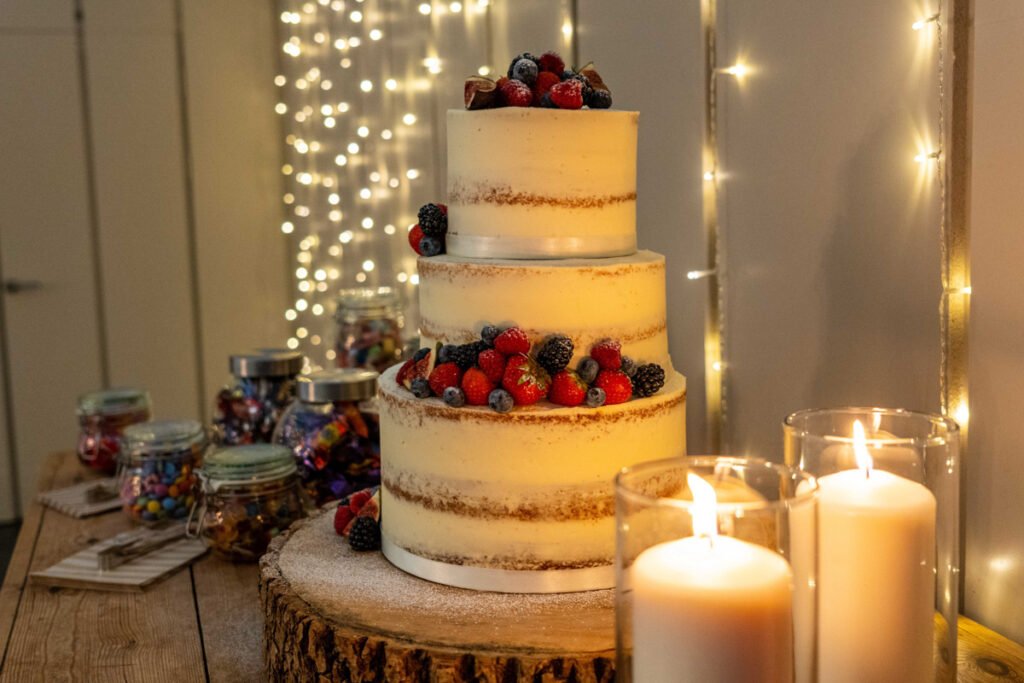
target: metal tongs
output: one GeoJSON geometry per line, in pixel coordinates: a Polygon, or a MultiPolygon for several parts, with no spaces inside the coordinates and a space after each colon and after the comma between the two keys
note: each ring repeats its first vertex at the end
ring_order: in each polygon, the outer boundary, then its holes
{"type": "Polygon", "coordinates": [[[122,534],[115,538],[114,543],[98,552],[97,557],[99,569],[105,571],[112,570],[162,548],[180,539],[185,537],[185,525],[181,523],[175,523],[168,526],[152,530],[144,530],[122,534]]]}

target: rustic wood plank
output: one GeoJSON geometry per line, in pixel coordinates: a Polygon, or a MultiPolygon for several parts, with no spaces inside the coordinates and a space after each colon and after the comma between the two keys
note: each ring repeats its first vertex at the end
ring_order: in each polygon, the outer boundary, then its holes
{"type": "Polygon", "coordinates": [[[1024,646],[1014,642],[966,617],[960,616],[958,622],[958,683],[1005,683],[1009,681],[1024,682],[1024,646]]]}
{"type": "Polygon", "coordinates": [[[259,570],[257,564],[234,564],[210,555],[192,568],[210,683],[243,681],[257,683],[266,680],[261,652],[262,612],[259,605],[258,586],[259,570]]]}

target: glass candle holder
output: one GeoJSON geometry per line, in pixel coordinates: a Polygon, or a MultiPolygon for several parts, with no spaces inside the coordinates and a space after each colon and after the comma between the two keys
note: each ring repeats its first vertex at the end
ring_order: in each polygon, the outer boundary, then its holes
{"type": "Polygon", "coordinates": [[[819,479],[819,681],[826,683],[871,681],[875,683],[955,683],[956,672],[959,554],[959,425],[943,416],[880,408],[840,408],[800,411],[783,421],[786,464],[799,467],[819,479]]]}
{"type": "Polygon", "coordinates": [[[623,470],[616,479],[617,548],[616,609],[617,681],[644,683],[734,683],[738,681],[785,683],[813,681],[816,634],[815,630],[816,504],[817,485],[813,477],[794,468],[756,459],[721,457],[693,457],[654,461],[623,470]]]}

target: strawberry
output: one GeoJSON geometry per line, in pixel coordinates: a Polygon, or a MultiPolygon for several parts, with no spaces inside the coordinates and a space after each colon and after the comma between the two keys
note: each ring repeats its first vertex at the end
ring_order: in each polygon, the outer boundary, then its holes
{"type": "Polygon", "coordinates": [[[465,395],[466,403],[470,405],[480,406],[487,405],[490,392],[494,389],[494,385],[484,372],[478,368],[472,367],[465,371],[462,377],[461,387],[465,395]]]}
{"type": "Polygon", "coordinates": [[[539,68],[541,72],[550,72],[560,76],[565,69],[565,62],[556,52],[550,51],[542,54],[538,61],[539,63],[539,68]]]}
{"type": "Polygon", "coordinates": [[[524,331],[517,327],[507,328],[495,338],[494,345],[495,349],[501,353],[507,356],[515,354],[525,354],[529,352],[530,348],[530,343],[529,339],[524,331]]]}
{"type": "Polygon", "coordinates": [[[562,370],[553,376],[549,400],[557,405],[568,406],[577,406],[583,403],[589,386],[582,381],[573,370],[562,370]]]}
{"type": "Polygon", "coordinates": [[[408,236],[409,244],[418,255],[423,255],[419,245],[424,236],[423,230],[419,224],[417,224],[409,231],[408,236]]]}
{"type": "Polygon", "coordinates": [[[532,104],[533,96],[529,86],[522,82],[514,79],[508,81],[501,86],[500,91],[502,100],[506,106],[519,107],[528,107],[532,104]]]}
{"type": "Polygon", "coordinates": [[[429,375],[429,382],[431,389],[436,396],[441,396],[446,388],[459,386],[461,375],[461,371],[458,365],[452,362],[438,364],[429,375]]]}
{"type": "Polygon", "coordinates": [[[598,375],[595,381],[594,386],[604,390],[606,394],[606,399],[605,404],[609,405],[623,403],[629,400],[632,396],[632,383],[628,376],[624,373],[618,370],[602,370],[598,375]]]}
{"type": "Polygon", "coordinates": [[[607,339],[600,342],[592,348],[590,354],[598,363],[602,370],[619,370],[622,364],[621,353],[621,344],[616,340],[607,339]]]}
{"type": "Polygon", "coordinates": [[[583,104],[582,83],[574,78],[557,84],[552,87],[549,93],[552,103],[560,109],[568,109],[572,110],[582,108],[583,104]]]}
{"type": "Polygon", "coordinates": [[[502,387],[512,395],[516,405],[530,405],[546,397],[549,391],[551,383],[549,374],[527,355],[521,353],[511,356],[508,360],[502,380],[502,387]]]}
{"type": "Polygon", "coordinates": [[[333,524],[335,532],[339,535],[343,535],[346,528],[351,522],[355,518],[355,514],[351,511],[349,507],[342,502],[338,507],[336,511],[333,524]]]}
{"type": "Polygon", "coordinates": [[[555,73],[546,71],[542,71],[539,75],[532,89],[534,106],[540,106],[543,96],[549,92],[552,86],[560,82],[559,76],[555,73]]]}
{"type": "Polygon", "coordinates": [[[487,349],[479,354],[477,364],[491,382],[500,383],[503,376],[506,364],[505,358],[499,351],[492,349],[487,349]]]}

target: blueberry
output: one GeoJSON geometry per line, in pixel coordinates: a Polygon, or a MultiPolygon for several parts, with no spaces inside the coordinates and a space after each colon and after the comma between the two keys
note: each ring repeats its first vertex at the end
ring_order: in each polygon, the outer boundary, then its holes
{"type": "Polygon", "coordinates": [[[529,53],[523,53],[516,56],[511,62],[506,75],[510,79],[516,78],[514,74],[516,66],[523,60],[529,61],[539,68],[539,62],[538,58],[529,53]]]}
{"type": "Polygon", "coordinates": [[[612,103],[612,98],[609,91],[602,89],[596,89],[592,90],[588,99],[585,103],[592,109],[607,109],[611,107],[612,103]]]}
{"type": "Polygon", "coordinates": [[[437,363],[441,364],[453,361],[453,352],[456,350],[457,346],[453,344],[445,344],[440,349],[438,353],[437,363]]]}
{"type": "Polygon", "coordinates": [[[560,75],[560,79],[563,81],[573,78],[576,75],[574,71],[570,69],[565,69],[560,75]]]}
{"type": "Polygon", "coordinates": [[[636,372],[637,366],[636,362],[631,358],[627,356],[621,356],[621,371],[625,373],[628,377],[632,378],[636,372]]]}
{"type": "Polygon", "coordinates": [[[559,108],[553,102],[550,97],[550,93],[545,93],[541,99],[540,106],[543,108],[559,108]]]}
{"type": "Polygon", "coordinates": [[[485,325],[480,332],[481,340],[489,346],[493,346],[495,338],[499,335],[501,331],[497,326],[491,325],[485,325]]]}
{"type": "Polygon", "coordinates": [[[600,369],[598,362],[594,359],[590,357],[586,357],[579,362],[577,369],[577,373],[582,381],[588,385],[594,382],[600,369]]]}
{"type": "Polygon", "coordinates": [[[423,256],[428,257],[439,255],[444,251],[444,243],[439,239],[434,237],[426,236],[420,240],[420,251],[423,256]]]}
{"type": "Polygon", "coordinates": [[[430,352],[430,348],[421,348],[413,355],[413,360],[417,362],[421,360],[427,356],[430,352]]]}
{"type": "Polygon", "coordinates": [[[463,391],[458,387],[451,386],[446,388],[443,393],[443,400],[448,406],[457,408],[462,407],[465,403],[465,396],[463,391]]]}
{"type": "Polygon", "coordinates": [[[491,391],[488,397],[488,404],[492,410],[501,413],[507,413],[513,408],[514,404],[513,398],[509,392],[503,389],[496,389],[491,391]]]}
{"type": "Polygon", "coordinates": [[[536,81],[539,73],[538,65],[534,62],[528,59],[523,59],[516,62],[513,68],[513,74],[512,78],[523,82],[532,87],[536,81]]]}
{"type": "Polygon", "coordinates": [[[596,387],[591,387],[587,392],[585,402],[587,406],[595,408],[604,405],[606,398],[606,394],[603,389],[596,387]]]}
{"type": "Polygon", "coordinates": [[[426,398],[432,395],[429,382],[426,378],[416,378],[411,383],[411,391],[416,398],[426,398]]]}

